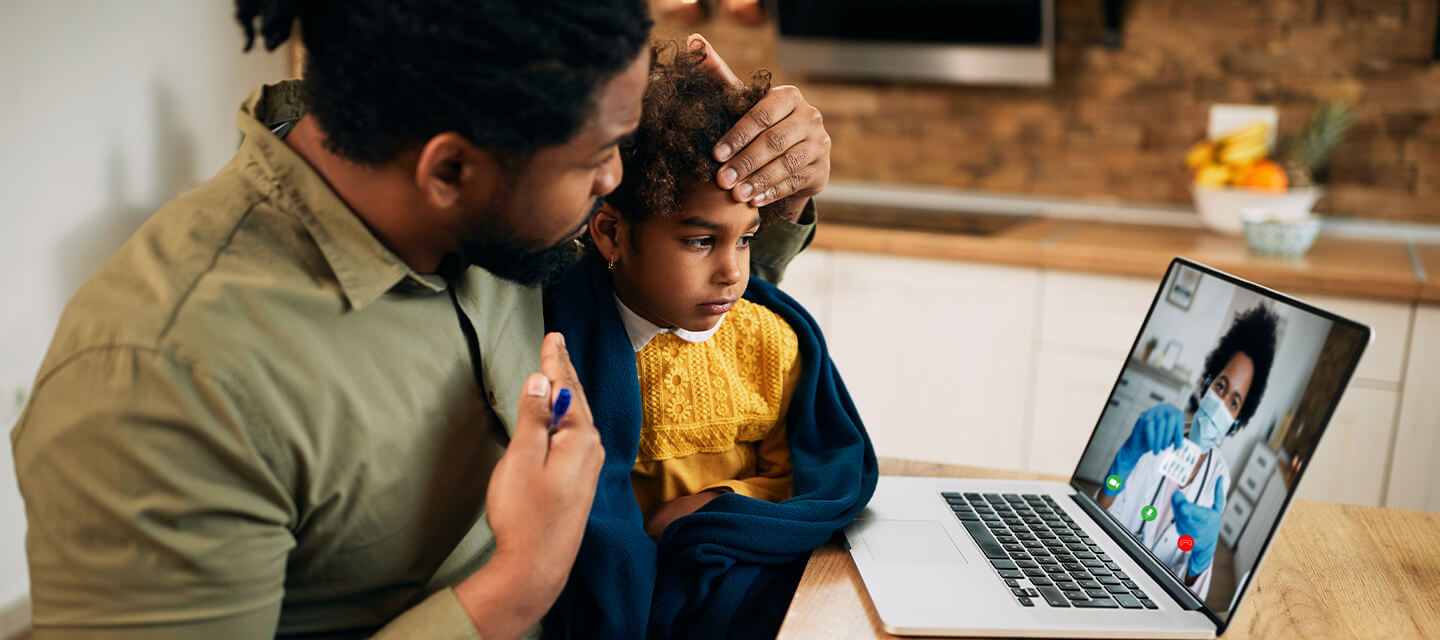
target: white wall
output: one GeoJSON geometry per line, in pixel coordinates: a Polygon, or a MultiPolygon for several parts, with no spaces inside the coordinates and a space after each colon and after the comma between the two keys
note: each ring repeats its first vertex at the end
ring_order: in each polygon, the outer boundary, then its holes
{"type": "Polygon", "coordinates": [[[286,54],[241,53],[242,37],[229,0],[140,0],[129,2],[66,0],[62,2],[0,2],[0,195],[0,358],[0,424],[7,437],[0,439],[0,638],[9,635],[10,613],[29,588],[23,549],[24,513],[15,482],[8,432],[29,389],[64,304],[82,281],[161,203],[207,179],[231,157],[239,138],[234,125],[238,103],[255,87],[285,76],[286,54]]]}
{"type": "Polygon", "coordinates": [[[1173,286],[1180,270],[1176,270],[1167,281],[1133,355],[1138,358],[1142,355],[1145,343],[1153,337],[1157,339],[1156,351],[1163,352],[1171,339],[1182,345],[1177,364],[1189,366],[1192,384],[1198,384],[1205,358],[1220,334],[1237,290],[1235,286],[1215,278],[1204,276],[1195,290],[1193,299],[1188,309],[1183,309],[1167,301],[1166,294],[1173,286]]]}

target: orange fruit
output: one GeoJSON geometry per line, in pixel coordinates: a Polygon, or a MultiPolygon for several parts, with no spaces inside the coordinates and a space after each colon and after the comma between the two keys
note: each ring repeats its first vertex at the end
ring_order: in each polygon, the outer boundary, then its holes
{"type": "Polygon", "coordinates": [[[1275,161],[1265,160],[1256,163],[1247,171],[1243,174],[1237,184],[1245,187],[1275,191],[1284,191],[1288,189],[1288,177],[1283,167],[1275,161]]]}

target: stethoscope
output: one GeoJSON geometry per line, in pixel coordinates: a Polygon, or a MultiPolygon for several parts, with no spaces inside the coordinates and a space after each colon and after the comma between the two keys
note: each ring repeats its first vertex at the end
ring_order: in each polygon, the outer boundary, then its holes
{"type": "MultiPolygon", "coordinates": [[[[1214,376],[1207,376],[1200,387],[1195,391],[1191,393],[1188,399],[1187,406],[1192,416],[1200,404],[1200,395],[1204,390],[1209,388],[1214,376]]],[[[1208,480],[1213,460],[1213,456],[1207,455],[1205,467],[1199,486],[1201,493],[1208,480]]],[[[1240,426],[1240,420],[1236,417],[1224,436],[1228,436],[1238,431],[1240,426]]],[[[1151,500],[1148,504],[1155,505],[1160,492],[1164,487],[1166,483],[1162,481],[1157,486],[1151,500]]],[[[1137,536],[1143,541],[1145,526],[1149,521],[1142,521],[1137,536]]],[[[1199,495],[1192,497],[1187,492],[1186,496],[1198,504],[1199,495]]],[[[1186,420],[1186,427],[1190,427],[1194,417],[1186,420]]],[[[1181,487],[1181,491],[1187,491],[1187,487],[1181,487]]],[[[1173,524],[1174,518],[1172,513],[1171,523],[1173,524]]]]}

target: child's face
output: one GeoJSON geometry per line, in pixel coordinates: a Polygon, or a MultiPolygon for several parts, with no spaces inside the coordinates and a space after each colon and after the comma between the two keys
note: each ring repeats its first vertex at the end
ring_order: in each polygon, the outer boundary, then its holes
{"type": "Polygon", "coordinates": [[[662,327],[677,327],[692,331],[709,330],[746,290],[749,274],[749,244],[759,225],[759,209],[734,201],[729,192],[709,183],[702,186],[684,202],[682,212],[672,217],[650,219],[636,227],[619,221],[619,242],[597,244],[606,259],[616,259],[614,275],[616,289],[624,303],[642,317],[662,327]]]}

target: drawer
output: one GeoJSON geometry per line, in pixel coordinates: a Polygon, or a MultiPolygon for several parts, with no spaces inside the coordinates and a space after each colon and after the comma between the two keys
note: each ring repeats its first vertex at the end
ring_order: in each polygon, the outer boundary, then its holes
{"type": "Polygon", "coordinates": [[[1226,546],[1233,549],[1253,510],[1252,503],[1244,496],[1236,492],[1231,495],[1227,500],[1221,522],[1219,537],[1226,546]]]}
{"type": "Polygon", "coordinates": [[[1134,400],[1138,393],[1144,395],[1141,389],[1145,386],[1143,378],[1127,368],[1120,377],[1114,392],[1114,399],[1134,400]]]}
{"type": "Polygon", "coordinates": [[[1276,463],[1276,454],[1262,443],[1254,447],[1240,477],[1239,486],[1241,491],[1253,500],[1258,500],[1261,491],[1276,463]]]}
{"type": "Polygon", "coordinates": [[[1163,403],[1175,403],[1175,392],[1171,389],[1167,387],[1151,381],[1151,382],[1137,389],[1136,402],[1143,406],[1148,407],[1163,403]]]}

